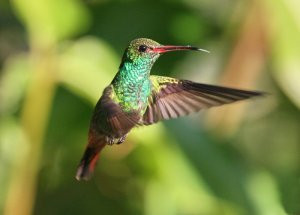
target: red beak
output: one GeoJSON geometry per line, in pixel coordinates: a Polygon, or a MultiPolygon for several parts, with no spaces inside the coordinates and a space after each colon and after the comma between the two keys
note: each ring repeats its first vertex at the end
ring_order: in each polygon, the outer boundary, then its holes
{"type": "Polygon", "coordinates": [[[168,45],[164,46],[161,46],[153,48],[153,51],[157,53],[163,53],[172,51],[189,50],[203,51],[209,53],[209,51],[195,47],[191,46],[177,46],[168,45]]]}

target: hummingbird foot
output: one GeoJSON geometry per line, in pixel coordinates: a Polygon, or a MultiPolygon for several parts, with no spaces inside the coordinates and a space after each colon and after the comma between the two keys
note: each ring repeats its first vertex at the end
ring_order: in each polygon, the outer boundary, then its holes
{"type": "Polygon", "coordinates": [[[106,143],[111,146],[112,145],[116,143],[116,144],[120,144],[124,142],[127,136],[127,134],[118,139],[113,137],[109,136],[106,137],[106,143]]]}
{"type": "Polygon", "coordinates": [[[122,144],[125,140],[127,136],[127,134],[125,135],[120,138],[119,139],[117,143],[118,144],[122,144]]]}
{"type": "Polygon", "coordinates": [[[115,142],[115,138],[108,136],[106,138],[106,143],[109,145],[113,145],[115,142]]]}

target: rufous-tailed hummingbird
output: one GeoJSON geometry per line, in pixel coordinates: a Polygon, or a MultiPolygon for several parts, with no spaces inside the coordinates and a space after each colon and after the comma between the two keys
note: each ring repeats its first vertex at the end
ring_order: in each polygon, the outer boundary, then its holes
{"type": "Polygon", "coordinates": [[[262,95],[263,93],[197,83],[189,80],[181,80],[169,77],[150,75],[151,68],[161,54],[172,51],[187,50],[208,51],[190,46],[180,46],[162,45],[150,39],[140,38],[132,41],[126,49],[123,56],[118,72],[110,84],[104,89],[103,94],[96,105],[90,124],[87,146],[77,171],[76,180],[88,180],[93,172],[100,152],[105,145],[119,144],[123,142],[132,128],[144,125],[150,125],[159,121],[178,117],[186,115],[192,112],[196,112],[202,109],[225,104],[262,95]]]}

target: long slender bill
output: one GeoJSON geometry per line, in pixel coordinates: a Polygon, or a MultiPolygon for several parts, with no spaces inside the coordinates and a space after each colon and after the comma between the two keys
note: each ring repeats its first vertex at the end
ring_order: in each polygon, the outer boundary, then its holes
{"type": "Polygon", "coordinates": [[[209,53],[209,51],[195,47],[191,46],[177,46],[168,45],[164,46],[161,46],[153,48],[153,51],[157,53],[163,53],[172,51],[189,50],[201,51],[209,53]]]}

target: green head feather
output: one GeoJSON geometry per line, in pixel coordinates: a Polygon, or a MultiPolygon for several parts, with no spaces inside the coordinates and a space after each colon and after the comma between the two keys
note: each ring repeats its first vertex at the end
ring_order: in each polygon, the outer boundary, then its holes
{"type": "Polygon", "coordinates": [[[161,46],[160,44],[150,39],[144,38],[140,38],[132,41],[131,42],[126,50],[125,50],[122,61],[121,66],[126,62],[133,64],[135,66],[142,67],[140,66],[151,68],[151,67],[157,59],[158,58],[160,54],[153,51],[153,48],[161,46]]]}

